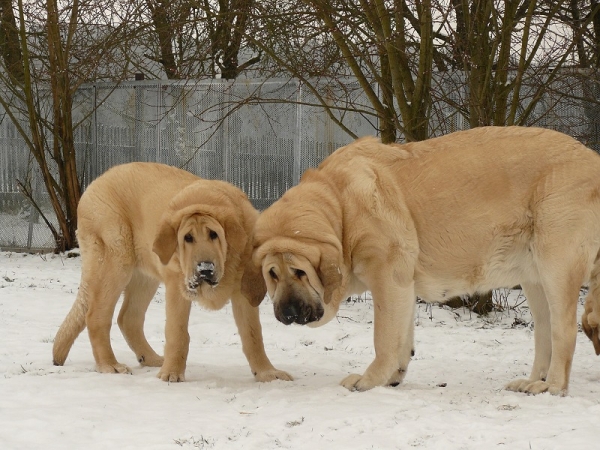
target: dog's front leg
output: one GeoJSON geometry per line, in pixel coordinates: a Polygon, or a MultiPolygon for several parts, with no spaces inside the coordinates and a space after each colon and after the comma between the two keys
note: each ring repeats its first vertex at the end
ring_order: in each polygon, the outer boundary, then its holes
{"type": "Polygon", "coordinates": [[[166,315],[165,338],[164,362],[158,374],[158,378],[164,381],[173,382],[185,381],[185,372],[190,340],[188,329],[189,319],[191,308],[191,302],[180,295],[177,287],[166,285],[166,315]]]}
{"type": "Polygon", "coordinates": [[[374,284],[372,289],[374,312],[374,332],[375,358],[363,375],[351,374],[340,383],[349,390],[365,391],[374,387],[392,383],[396,384],[402,381],[410,360],[413,343],[414,313],[415,303],[414,282],[411,281],[407,286],[402,286],[392,282],[381,282],[374,284]]]}
{"type": "Polygon", "coordinates": [[[278,379],[288,381],[293,380],[293,377],[285,371],[277,370],[272,364],[265,353],[258,307],[253,307],[244,296],[240,294],[232,298],[232,308],[234,317],[242,343],[242,350],[248,361],[252,372],[256,380],[260,382],[268,382],[278,379]]]}

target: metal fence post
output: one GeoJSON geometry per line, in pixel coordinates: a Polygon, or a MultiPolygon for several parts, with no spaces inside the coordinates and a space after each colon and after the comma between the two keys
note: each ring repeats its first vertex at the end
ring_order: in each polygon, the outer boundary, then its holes
{"type": "Polygon", "coordinates": [[[94,168],[98,166],[97,162],[98,156],[98,135],[97,131],[98,125],[98,117],[97,113],[98,105],[98,95],[96,83],[92,86],[93,92],[92,100],[93,102],[92,109],[93,107],[92,118],[91,130],[92,136],[92,150],[93,154],[89,156],[89,161],[88,178],[86,181],[87,184],[91,183],[91,181],[98,175],[94,172],[94,168]]]}
{"type": "MultiPolygon", "coordinates": [[[[159,80],[157,85],[156,94],[156,131],[155,135],[156,143],[156,160],[162,162],[161,133],[161,124],[164,117],[163,113],[166,109],[164,105],[164,96],[162,93],[164,88],[161,80],[159,80]]],[[[140,139],[144,139],[141,136],[140,139]]]]}
{"type": "Polygon", "coordinates": [[[296,124],[296,135],[294,140],[293,161],[293,170],[292,168],[293,184],[295,185],[299,183],[301,174],[301,163],[302,125],[302,92],[302,85],[301,81],[297,81],[298,87],[297,85],[296,124]]]}
{"type": "MultiPolygon", "coordinates": [[[[26,248],[29,250],[32,246],[33,236],[33,228],[34,222],[37,222],[38,218],[38,214],[37,210],[32,206],[34,205],[30,205],[30,211],[28,219],[28,232],[26,248]]],[[[32,176],[32,181],[31,192],[34,197],[37,192],[37,174],[35,169],[30,168],[32,176]]]]}
{"type": "Polygon", "coordinates": [[[230,167],[232,158],[231,157],[231,140],[229,135],[230,129],[229,124],[230,116],[227,111],[231,107],[233,83],[228,81],[223,83],[224,91],[224,98],[226,107],[221,109],[221,117],[223,133],[222,132],[223,164],[223,180],[230,182],[231,172],[230,167]]]}

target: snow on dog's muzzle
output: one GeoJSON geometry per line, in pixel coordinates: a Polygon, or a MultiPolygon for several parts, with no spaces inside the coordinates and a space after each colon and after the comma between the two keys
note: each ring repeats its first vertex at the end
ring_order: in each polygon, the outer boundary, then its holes
{"type": "Polygon", "coordinates": [[[207,261],[203,261],[198,264],[196,270],[197,277],[202,281],[207,282],[210,286],[215,286],[218,282],[216,279],[215,266],[213,262],[207,261]]]}
{"type": "Polygon", "coordinates": [[[218,282],[217,277],[215,270],[215,263],[208,261],[203,261],[197,264],[193,279],[189,280],[188,285],[190,290],[195,290],[204,282],[213,287],[217,286],[218,282]]]}

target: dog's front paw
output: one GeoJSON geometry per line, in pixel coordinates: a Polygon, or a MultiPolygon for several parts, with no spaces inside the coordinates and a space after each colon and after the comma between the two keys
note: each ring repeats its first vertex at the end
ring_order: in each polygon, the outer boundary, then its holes
{"type": "Polygon", "coordinates": [[[516,379],[506,385],[504,389],[515,392],[524,392],[525,387],[532,382],[528,379],[516,379]]]}
{"type": "Polygon", "coordinates": [[[351,374],[342,380],[341,385],[351,391],[359,391],[361,392],[366,391],[378,386],[382,385],[384,383],[375,382],[366,375],[351,374]]]}
{"type": "Polygon", "coordinates": [[[261,382],[270,382],[276,380],[293,381],[293,377],[288,373],[284,371],[278,370],[273,368],[271,369],[265,370],[258,372],[254,374],[256,381],[261,382]]]}
{"type": "Polygon", "coordinates": [[[132,374],[131,370],[128,366],[124,364],[118,363],[110,364],[105,363],[101,364],[96,364],[96,371],[102,373],[115,373],[128,374],[132,374]]]}
{"type": "Polygon", "coordinates": [[[163,381],[170,382],[184,382],[185,378],[184,371],[170,370],[161,368],[157,376],[157,377],[163,381]]]}
{"type": "Polygon", "coordinates": [[[512,391],[525,393],[531,395],[535,395],[548,392],[552,395],[565,396],[567,393],[567,389],[552,385],[545,381],[541,380],[533,381],[526,379],[517,379],[507,385],[505,389],[512,391]]]}
{"type": "Polygon", "coordinates": [[[351,374],[342,380],[340,384],[347,389],[351,391],[353,391],[357,390],[356,388],[356,384],[361,380],[362,376],[357,374],[351,374]]]}

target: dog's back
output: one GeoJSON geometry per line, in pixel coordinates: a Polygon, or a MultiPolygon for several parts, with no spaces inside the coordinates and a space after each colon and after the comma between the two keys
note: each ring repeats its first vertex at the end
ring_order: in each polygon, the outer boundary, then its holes
{"type": "Polygon", "coordinates": [[[132,250],[143,248],[151,249],[157,226],[157,220],[176,193],[201,178],[186,171],[162,164],[137,162],[116,166],[110,169],[90,184],[82,197],[78,207],[78,238],[81,245],[86,245],[86,239],[91,235],[101,237],[104,244],[116,246],[115,250],[123,246],[135,246],[132,250]]]}
{"type": "Polygon", "coordinates": [[[384,145],[374,138],[365,138],[337,151],[320,168],[327,179],[337,179],[334,183],[357,194],[351,198],[362,199],[366,210],[387,202],[386,198],[396,198],[406,206],[416,230],[419,257],[415,275],[417,293],[431,301],[441,301],[454,295],[519,284],[524,281],[539,282],[541,259],[560,257],[551,255],[564,246],[587,248],[586,264],[591,267],[600,246],[600,156],[572,138],[557,132],[535,128],[505,127],[484,127],[425,141],[399,145],[384,145]],[[559,240],[555,249],[546,243],[549,238],[559,240]],[[378,202],[373,202],[374,196],[382,196],[378,202]]]}

